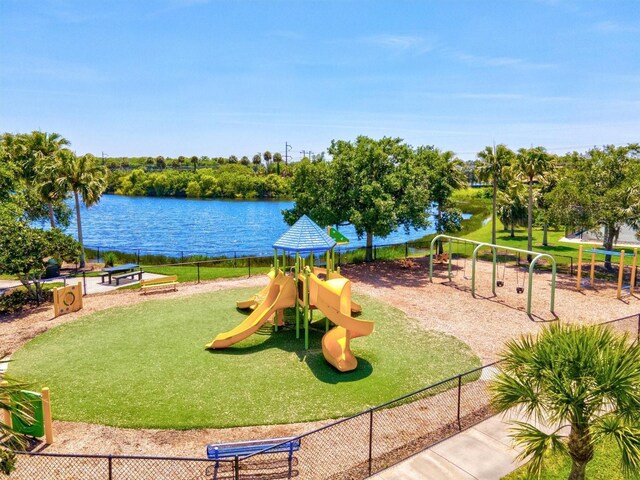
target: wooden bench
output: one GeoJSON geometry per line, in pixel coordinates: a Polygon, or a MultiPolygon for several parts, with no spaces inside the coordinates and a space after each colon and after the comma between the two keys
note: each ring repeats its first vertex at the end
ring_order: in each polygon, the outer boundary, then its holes
{"type": "Polygon", "coordinates": [[[136,271],[123,273],[116,275],[112,275],[112,277],[116,282],[116,286],[119,286],[119,283],[122,279],[130,277],[131,277],[133,280],[135,276],[138,276],[138,281],[141,281],[143,272],[142,270],[138,270],[136,271]]]}
{"type": "Polygon", "coordinates": [[[170,275],[172,276],[167,276],[150,279],[145,279],[140,281],[142,292],[144,294],[150,289],[156,289],[169,288],[176,292],[178,283],[176,275],[170,275]]]}
{"type": "MultiPolygon", "coordinates": [[[[207,444],[207,457],[216,462],[214,467],[213,478],[216,479],[218,474],[221,459],[236,458],[241,459],[249,456],[261,454],[266,454],[287,453],[286,463],[276,460],[262,463],[260,467],[261,473],[268,469],[274,469],[286,467],[286,471],[278,472],[274,471],[264,475],[270,478],[291,478],[298,475],[298,472],[293,470],[293,466],[297,464],[297,460],[292,453],[300,449],[300,439],[283,438],[215,444],[207,444]]],[[[250,465],[244,465],[240,462],[240,467],[250,469],[250,465]]]]}

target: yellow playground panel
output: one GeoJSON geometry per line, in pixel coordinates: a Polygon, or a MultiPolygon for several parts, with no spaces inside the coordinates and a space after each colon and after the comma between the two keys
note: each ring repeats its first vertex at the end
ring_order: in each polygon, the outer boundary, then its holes
{"type": "Polygon", "coordinates": [[[53,289],[54,311],[54,318],[62,315],[81,310],[83,306],[82,295],[83,297],[82,285],[79,281],[77,285],[71,285],[53,289]]]}

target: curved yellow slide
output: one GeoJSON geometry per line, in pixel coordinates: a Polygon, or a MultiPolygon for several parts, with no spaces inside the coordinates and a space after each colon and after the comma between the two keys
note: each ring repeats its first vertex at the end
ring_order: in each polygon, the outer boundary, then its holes
{"type": "Polygon", "coordinates": [[[296,296],[296,290],[293,278],[285,275],[279,270],[274,276],[268,286],[268,290],[265,298],[245,320],[236,327],[230,331],[218,334],[212,342],[205,346],[209,349],[219,349],[228,347],[248,337],[254,333],[279,310],[295,306],[296,296]]]}
{"type": "Polygon", "coordinates": [[[261,291],[254,295],[250,298],[246,300],[241,300],[236,302],[237,308],[242,309],[254,309],[258,305],[263,302],[267,295],[271,285],[271,281],[275,277],[276,273],[274,269],[273,269],[267,273],[270,281],[261,291]]]}
{"type": "Polygon", "coordinates": [[[349,280],[343,277],[335,278],[325,281],[312,274],[310,278],[310,294],[311,302],[328,317],[336,326],[324,335],[322,341],[322,350],[326,360],[339,370],[343,372],[354,370],[357,366],[357,360],[351,351],[350,344],[351,339],[372,334],[375,324],[371,321],[351,317],[352,308],[351,293],[351,284],[349,280]]]}

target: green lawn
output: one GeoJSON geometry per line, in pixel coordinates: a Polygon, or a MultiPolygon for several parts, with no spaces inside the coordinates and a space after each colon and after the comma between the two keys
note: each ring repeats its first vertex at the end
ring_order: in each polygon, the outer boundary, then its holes
{"type": "Polygon", "coordinates": [[[160,300],[106,310],[54,329],[35,338],[13,356],[10,373],[37,386],[51,387],[54,417],[61,420],[84,421],[131,428],[194,428],[287,423],[340,417],[351,414],[480,365],[480,361],[465,344],[453,337],[437,332],[425,331],[399,310],[368,297],[355,297],[363,304],[364,318],[376,321],[375,331],[371,336],[355,339],[351,347],[360,361],[356,371],[340,374],[324,360],[320,346],[322,332],[311,332],[311,350],[306,351],[292,328],[272,334],[265,328],[248,339],[226,350],[209,352],[203,348],[216,334],[234,327],[247,315],[235,309],[235,301],[256,292],[252,289],[236,289],[206,294],[175,300],[160,300]]]}
{"type": "MultiPolygon", "coordinates": [[[[196,264],[191,265],[171,266],[159,266],[151,265],[141,267],[145,272],[166,275],[177,275],[179,282],[189,282],[198,280],[198,268],[196,264]]],[[[249,270],[247,266],[241,267],[218,267],[200,266],[200,279],[201,281],[248,276],[249,270]]],[[[265,274],[270,271],[270,266],[251,266],[251,275],[261,274],[265,274]]]]}
{"type": "MultiPolygon", "coordinates": [[[[586,478],[590,480],[629,480],[629,477],[624,477],[620,471],[620,464],[621,458],[618,450],[613,441],[604,444],[596,450],[594,457],[587,466],[586,473],[586,478]]],[[[567,480],[571,469],[571,461],[566,457],[549,457],[545,463],[545,468],[541,477],[546,480],[567,480]]],[[[504,477],[503,480],[528,480],[524,466],[504,477]]],[[[630,477],[637,480],[640,476],[630,477]]]]}

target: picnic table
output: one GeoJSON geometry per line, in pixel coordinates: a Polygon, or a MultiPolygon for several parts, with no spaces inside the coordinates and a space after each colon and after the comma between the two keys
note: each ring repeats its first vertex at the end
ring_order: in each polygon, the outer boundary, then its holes
{"type": "Polygon", "coordinates": [[[110,267],[102,269],[102,283],[104,283],[105,277],[108,277],[108,283],[111,284],[113,276],[123,273],[132,272],[140,266],[138,264],[130,263],[119,265],[110,267]]]}

